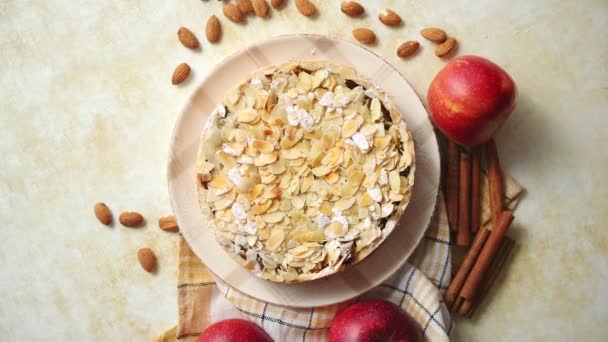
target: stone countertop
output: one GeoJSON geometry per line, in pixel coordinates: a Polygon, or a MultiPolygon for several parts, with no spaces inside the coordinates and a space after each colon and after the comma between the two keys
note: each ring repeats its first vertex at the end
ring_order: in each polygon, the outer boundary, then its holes
{"type": "Polygon", "coordinates": [[[608,24],[607,1],[463,1],[363,1],[369,14],[362,19],[350,19],[339,12],[339,1],[318,1],[320,16],[312,20],[298,14],[292,1],[266,21],[250,17],[246,25],[233,25],[222,16],[219,1],[90,1],[85,4],[63,0],[35,1],[8,0],[0,3],[0,126],[3,132],[0,142],[0,219],[5,223],[0,235],[4,243],[0,250],[0,336],[9,341],[145,340],[176,322],[176,236],[158,230],[156,219],[171,212],[166,183],[166,162],[169,138],[178,111],[198,82],[219,60],[258,40],[289,33],[320,33],[351,39],[350,31],[357,26],[373,27],[380,41],[372,49],[396,66],[423,98],[434,74],[446,63],[433,55],[433,46],[417,34],[423,26],[440,26],[459,40],[458,54],[478,54],[494,60],[512,75],[519,87],[519,106],[496,138],[504,167],[528,189],[510,233],[520,242],[508,271],[473,321],[458,319],[453,341],[605,341],[608,318],[608,241],[608,189],[605,184],[608,138],[608,44],[604,32],[608,24]],[[106,201],[116,216],[123,210],[138,210],[148,219],[145,228],[102,227],[93,217],[92,206],[96,201],[106,201]],[[146,246],[153,248],[159,257],[159,270],[153,276],[142,271],[136,260],[137,249],[146,246]],[[220,44],[212,46],[204,39],[205,20],[212,12],[219,16],[225,33],[220,44]],[[202,50],[194,53],[178,45],[175,33],[180,26],[190,27],[202,42],[202,50]],[[406,25],[396,29],[386,28],[376,20],[377,11],[388,6],[403,16],[406,25]],[[406,62],[395,57],[396,46],[408,39],[420,40],[422,49],[418,55],[406,62]],[[189,62],[194,72],[189,82],[177,87],[170,85],[171,70],[180,62],[189,62]]]}

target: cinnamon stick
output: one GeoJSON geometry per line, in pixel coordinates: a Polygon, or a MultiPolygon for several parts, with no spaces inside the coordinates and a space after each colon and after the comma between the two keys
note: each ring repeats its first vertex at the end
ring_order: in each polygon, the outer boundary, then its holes
{"type": "Polygon", "coordinates": [[[458,223],[458,211],[459,189],[459,168],[460,170],[459,152],[457,144],[452,141],[448,141],[447,166],[445,190],[446,196],[446,206],[449,226],[452,231],[456,231],[458,223]]]}
{"type": "Polygon", "coordinates": [[[493,225],[495,225],[504,209],[504,183],[502,171],[500,167],[496,145],[494,140],[492,138],[486,145],[486,156],[488,172],[489,188],[490,196],[491,218],[493,225]]]}
{"type": "Polygon", "coordinates": [[[460,170],[459,195],[458,228],[456,239],[456,244],[459,246],[469,246],[471,237],[470,234],[470,227],[471,189],[471,154],[464,152],[460,152],[460,170]]]}
{"type": "Polygon", "coordinates": [[[493,228],[484,246],[481,251],[479,256],[460,292],[459,296],[465,298],[466,300],[473,301],[478,290],[491,263],[495,256],[508,229],[514,218],[514,217],[511,211],[504,211],[501,215],[497,223],[493,228]]]}
{"type": "Polygon", "coordinates": [[[486,275],[483,280],[483,284],[479,292],[473,301],[463,301],[463,305],[459,307],[458,313],[463,316],[469,316],[482,299],[487,283],[488,278],[494,273],[495,273],[499,263],[502,259],[505,253],[509,238],[505,236],[499,248],[496,256],[489,267],[486,275]]]}
{"type": "Polygon", "coordinates": [[[515,241],[506,236],[502,245],[504,246],[499,253],[499,257],[496,258],[496,263],[492,265],[488,274],[484,282],[484,284],[477,298],[473,303],[472,308],[464,314],[471,317],[474,312],[495,283],[498,277],[502,272],[507,261],[512,253],[515,245],[515,241]]]}
{"type": "Polygon", "coordinates": [[[460,292],[484,245],[490,233],[490,231],[484,227],[481,227],[465,257],[456,274],[449,285],[444,295],[444,298],[449,307],[451,306],[457,298],[460,292]]]}
{"type": "Polygon", "coordinates": [[[463,304],[465,300],[464,298],[460,297],[459,297],[455,300],[454,304],[451,309],[451,312],[459,313],[463,304]]]}
{"type": "Polygon", "coordinates": [[[470,224],[472,232],[477,232],[480,227],[480,186],[481,164],[481,147],[474,147],[472,154],[472,159],[471,182],[471,224],[470,224]]]}
{"type": "Polygon", "coordinates": [[[473,302],[470,300],[463,299],[463,302],[459,308],[458,313],[463,316],[467,316],[470,313],[473,306],[473,302]]]}

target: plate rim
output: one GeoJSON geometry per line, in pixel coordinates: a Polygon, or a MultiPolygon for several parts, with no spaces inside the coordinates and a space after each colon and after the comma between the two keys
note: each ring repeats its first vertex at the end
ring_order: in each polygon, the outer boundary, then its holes
{"type": "MultiPolygon", "coordinates": [[[[392,69],[401,80],[407,84],[414,94],[427,115],[427,119],[432,126],[427,110],[420,96],[398,69],[378,54],[363,46],[342,38],[329,35],[303,33],[305,34],[288,34],[272,37],[249,45],[232,53],[214,65],[197,84],[180,108],[171,133],[169,144],[169,157],[167,161],[167,184],[171,205],[179,225],[179,216],[175,209],[176,205],[175,195],[172,189],[171,170],[177,138],[176,134],[180,124],[188,114],[188,110],[199,92],[215,73],[231,61],[254,47],[262,46],[286,39],[296,39],[300,37],[310,37],[335,41],[346,43],[352,47],[360,49],[370,53],[392,69]]],[[[436,152],[439,161],[437,176],[432,183],[437,185],[434,191],[430,217],[424,219],[425,226],[416,237],[414,245],[406,256],[399,256],[400,259],[391,269],[378,277],[373,281],[373,285],[368,286],[365,290],[361,290],[349,297],[329,302],[321,303],[313,306],[309,305],[286,304],[271,300],[259,298],[254,294],[246,293],[225,281],[204,262],[199,253],[190,243],[187,233],[180,231],[189,247],[196,256],[217,279],[230,288],[244,295],[260,301],[280,306],[294,308],[303,308],[318,307],[340,303],[358,296],[374,288],[389,278],[405,265],[421,242],[437,208],[438,202],[440,179],[441,160],[439,156],[439,144],[436,133],[431,129],[431,138],[437,147],[436,152]]],[[[296,286],[299,284],[277,283],[271,281],[269,285],[290,286],[296,286]]],[[[304,284],[316,283],[320,284],[328,278],[322,278],[309,281],[304,284]]],[[[306,59],[292,57],[285,59],[285,62],[292,60],[310,60],[315,58],[314,56],[306,59]]],[[[318,59],[327,59],[336,64],[348,64],[344,62],[332,60],[325,57],[318,57],[318,59]]],[[[386,241],[384,241],[374,252],[367,256],[366,260],[380,250],[386,241]]],[[[328,277],[337,276],[346,272],[338,272],[328,277]]],[[[365,260],[361,260],[362,261],[352,268],[363,265],[365,260]]],[[[405,215],[412,204],[410,202],[403,215],[405,215]]],[[[395,95],[387,92],[390,98],[395,98],[395,95]]],[[[228,259],[232,258],[222,249],[228,259]]],[[[416,186],[415,181],[412,192],[416,186]]],[[[399,107],[400,112],[404,111],[399,107]]],[[[251,274],[252,278],[256,276],[251,274]]]]}

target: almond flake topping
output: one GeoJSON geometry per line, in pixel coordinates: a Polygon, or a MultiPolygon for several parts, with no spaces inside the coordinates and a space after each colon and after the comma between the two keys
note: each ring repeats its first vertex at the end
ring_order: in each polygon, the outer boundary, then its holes
{"type": "Polygon", "coordinates": [[[414,171],[414,142],[399,114],[383,91],[361,77],[353,69],[327,64],[289,63],[260,70],[227,94],[225,98],[214,110],[201,140],[196,170],[203,213],[211,218],[209,222],[218,242],[245,267],[260,277],[277,282],[302,282],[332,274],[361,260],[377,247],[395,226],[410,197],[414,171]]]}

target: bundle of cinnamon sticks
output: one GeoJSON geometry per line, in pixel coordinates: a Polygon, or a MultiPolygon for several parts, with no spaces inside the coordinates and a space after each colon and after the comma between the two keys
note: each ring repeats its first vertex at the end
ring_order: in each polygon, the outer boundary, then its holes
{"type": "Polygon", "coordinates": [[[484,145],[468,151],[460,149],[456,143],[449,141],[446,177],[446,204],[450,229],[455,233],[456,246],[469,247],[463,261],[444,295],[447,304],[451,311],[470,317],[476,307],[495,282],[500,272],[513,249],[515,242],[505,235],[514,217],[511,211],[505,210],[504,197],[504,181],[494,139],[484,145]],[[481,220],[480,192],[482,147],[485,147],[490,197],[491,219],[489,225],[483,226],[481,220]]]}

